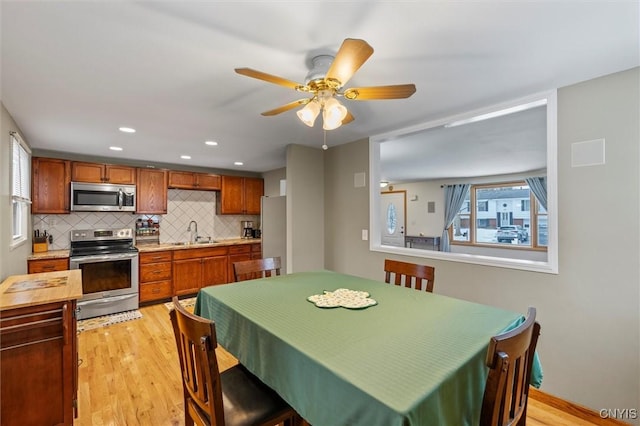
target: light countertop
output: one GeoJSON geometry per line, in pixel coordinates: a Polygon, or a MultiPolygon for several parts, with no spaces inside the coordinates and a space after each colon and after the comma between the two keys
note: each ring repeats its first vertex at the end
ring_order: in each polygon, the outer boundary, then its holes
{"type": "MultiPolygon", "coordinates": [[[[261,243],[261,238],[247,239],[237,238],[235,239],[230,239],[220,240],[213,243],[200,244],[181,244],[173,243],[151,244],[140,244],[136,246],[141,253],[148,252],[171,250],[177,250],[226,246],[250,244],[257,244],[261,243]]],[[[26,259],[30,260],[40,260],[64,258],[69,257],[69,250],[52,250],[52,251],[33,253],[26,259]]]]}

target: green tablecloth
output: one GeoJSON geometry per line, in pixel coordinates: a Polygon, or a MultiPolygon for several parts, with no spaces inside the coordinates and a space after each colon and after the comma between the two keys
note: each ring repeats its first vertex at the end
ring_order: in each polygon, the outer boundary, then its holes
{"type": "Polygon", "coordinates": [[[194,313],[215,320],[219,343],[238,358],[246,367],[274,389],[314,426],[361,425],[365,426],[444,425],[478,425],[487,371],[484,361],[490,337],[516,325],[524,319],[521,314],[443,296],[400,287],[357,277],[323,271],[288,275],[204,288],[198,295],[194,313]],[[362,310],[351,310],[343,308],[322,309],[305,300],[309,296],[338,288],[367,291],[379,304],[362,310]]]}

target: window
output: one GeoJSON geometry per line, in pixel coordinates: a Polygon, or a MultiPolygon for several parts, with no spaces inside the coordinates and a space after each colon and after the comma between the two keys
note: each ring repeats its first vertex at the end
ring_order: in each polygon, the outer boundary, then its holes
{"type": "Polygon", "coordinates": [[[467,196],[470,200],[469,205],[475,205],[477,210],[470,212],[461,209],[458,213],[450,230],[450,239],[453,244],[490,245],[546,250],[548,237],[547,230],[547,217],[546,212],[538,203],[528,185],[523,181],[511,183],[472,185],[467,196]],[[533,212],[530,208],[532,204],[537,207],[533,212]]]}
{"type": "Polygon", "coordinates": [[[12,163],[11,165],[12,185],[11,191],[12,209],[12,236],[11,247],[14,247],[27,240],[29,207],[30,201],[30,152],[17,133],[11,132],[11,139],[12,163]]]}

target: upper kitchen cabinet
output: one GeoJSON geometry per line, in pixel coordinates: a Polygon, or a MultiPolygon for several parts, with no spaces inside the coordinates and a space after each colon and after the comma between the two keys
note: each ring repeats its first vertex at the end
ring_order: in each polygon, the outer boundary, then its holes
{"type": "Polygon", "coordinates": [[[202,190],[221,190],[221,179],[219,175],[212,174],[176,171],[169,171],[169,180],[168,187],[171,188],[183,189],[202,190]]]}
{"type": "Polygon", "coordinates": [[[57,159],[33,157],[32,160],[32,203],[31,210],[32,214],[62,214],[70,212],[70,161],[57,159]]]}
{"type": "Polygon", "coordinates": [[[136,212],[146,214],[167,214],[167,192],[168,174],[166,170],[137,168],[137,175],[136,200],[136,212]]]}
{"type": "Polygon", "coordinates": [[[259,215],[261,207],[261,198],[264,192],[264,181],[260,178],[255,178],[231,176],[222,176],[221,183],[221,191],[219,205],[219,214],[234,214],[259,215]]]}
{"type": "Polygon", "coordinates": [[[95,163],[77,162],[73,161],[71,165],[71,180],[75,182],[103,183],[122,184],[136,184],[136,168],[126,166],[95,163]]]}

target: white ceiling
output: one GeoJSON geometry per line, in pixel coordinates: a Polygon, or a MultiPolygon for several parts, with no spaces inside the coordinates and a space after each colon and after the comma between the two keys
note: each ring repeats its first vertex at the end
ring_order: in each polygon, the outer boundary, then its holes
{"type": "Polygon", "coordinates": [[[356,121],[326,134],[329,147],[596,77],[639,65],[639,3],[635,1],[460,1],[456,2],[200,1],[1,1],[1,99],[33,148],[145,161],[260,172],[285,166],[285,146],[292,143],[320,147],[324,141],[320,122],[312,129],[301,123],[292,110],[274,117],[262,117],[260,113],[300,98],[296,91],[235,74],[234,67],[249,67],[303,83],[309,58],[317,51],[337,50],[344,38],[363,38],[376,50],[346,87],[415,83],[418,91],[408,100],[344,101],[356,121]],[[136,134],[124,134],[117,130],[121,125],[137,128],[136,134]],[[218,147],[204,146],[205,139],[219,141],[218,147]],[[119,154],[108,149],[113,145],[125,148],[119,154]],[[182,154],[191,155],[192,160],[180,160],[182,154]],[[244,166],[233,166],[234,161],[244,161],[244,166]]]}

